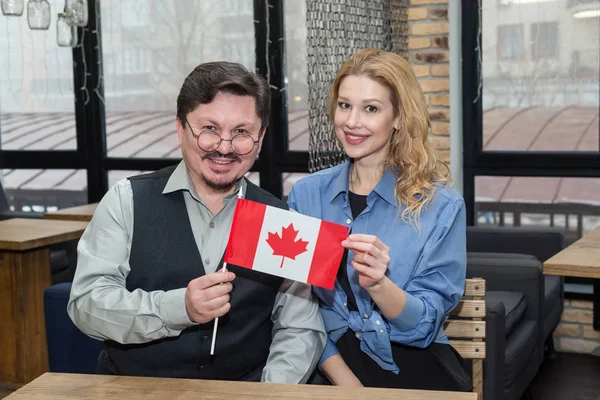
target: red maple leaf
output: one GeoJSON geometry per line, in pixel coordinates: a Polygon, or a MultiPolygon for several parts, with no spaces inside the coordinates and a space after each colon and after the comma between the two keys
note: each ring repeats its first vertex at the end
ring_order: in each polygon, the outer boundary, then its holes
{"type": "Polygon", "coordinates": [[[282,227],[282,233],[281,237],[276,233],[269,232],[266,240],[267,242],[273,250],[273,255],[283,256],[280,268],[283,268],[283,263],[286,257],[295,260],[296,256],[307,251],[307,245],[309,242],[301,239],[295,240],[299,231],[295,230],[293,225],[291,222],[288,227],[282,227]]]}

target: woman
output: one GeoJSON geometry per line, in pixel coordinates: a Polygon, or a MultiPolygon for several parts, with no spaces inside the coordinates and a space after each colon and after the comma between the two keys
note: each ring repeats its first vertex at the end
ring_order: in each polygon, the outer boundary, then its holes
{"type": "Polygon", "coordinates": [[[425,99],[411,67],[399,55],[373,49],[365,49],[357,53],[341,67],[332,86],[329,108],[336,136],[350,160],[340,165],[316,173],[296,183],[289,197],[290,207],[302,213],[349,226],[352,232],[342,244],[345,249],[334,290],[313,288],[321,303],[321,311],[328,336],[328,342],[320,363],[320,369],[334,385],[471,391],[472,387],[461,358],[451,346],[443,330],[443,321],[463,296],[466,264],[466,237],[464,200],[451,186],[447,167],[440,161],[428,140],[429,120],[425,99]]]}

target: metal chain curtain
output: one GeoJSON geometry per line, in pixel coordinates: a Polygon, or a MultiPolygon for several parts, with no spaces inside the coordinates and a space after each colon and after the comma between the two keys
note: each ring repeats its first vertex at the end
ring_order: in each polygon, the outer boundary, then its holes
{"type": "Polygon", "coordinates": [[[406,57],[408,34],[407,9],[407,0],[307,0],[307,37],[309,134],[309,171],[313,172],[336,165],[344,160],[345,156],[333,133],[327,109],[329,90],[338,69],[353,53],[364,48],[376,48],[397,53],[406,57]]]}

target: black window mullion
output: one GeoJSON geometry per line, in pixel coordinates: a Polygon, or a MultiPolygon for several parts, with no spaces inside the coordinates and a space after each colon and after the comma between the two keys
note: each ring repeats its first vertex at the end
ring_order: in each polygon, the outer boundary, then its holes
{"type": "Polygon", "coordinates": [[[462,53],[462,77],[472,77],[469,79],[463,78],[462,86],[463,94],[462,110],[463,114],[463,192],[467,213],[467,225],[474,225],[476,212],[475,207],[475,172],[472,166],[476,165],[477,155],[482,151],[482,106],[480,80],[481,65],[477,49],[482,37],[480,30],[479,0],[472,0],[465,3],[462,8],[462,53]]]}
{"type": "Polygon", "coordinates": [[[283,0],[254,0],[255,38],[256,69],[258,73],[266,77],[271,88],[272,99],[270,124],[263,142],[262,148],[258,162],[261,187],[278,197],[283,198],[283,192],[281,160],[287,147],[288,128],[285,85],[284,79],[285,75],[284,64],[285,49],[284,42],[284,25],[283,0]]]}
{"type": "Polygon", "coordinates": [[[32,151],[28,150],[4,150],[0,152],[2,154],[0,168],[7,169],[78,169],[85,168],[85,161],[79,152],[71,150],[36,150],[32,151]]]}
{"type": "Polygon", "coordinates": [[[78,46],[73,49],[75,101],[75,113],[78,151],[82,153],[86,163],[87,179],[88,202],[98,202],[108,189],[108,174],[104,164],[107,152],[106,145],[105,114],[102,69],[101,27],[99,11],[99,0],[88,0],[88,25],[83,28],[78,28],[78,46]]]}

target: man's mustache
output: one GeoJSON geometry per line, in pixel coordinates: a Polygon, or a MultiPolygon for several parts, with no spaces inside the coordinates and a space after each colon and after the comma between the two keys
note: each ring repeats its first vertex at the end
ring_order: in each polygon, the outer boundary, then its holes
{"type": "Polygon", "coordinates": [[[231,153],[223,154],[217,151],[212,151],[214,152],[207,153],[202,156],[203,161],[204,160],[210,158],[231,159],[231,160],[241,162],[241,157],[240,157],[236,154],[232,152],[231,153]]]}

